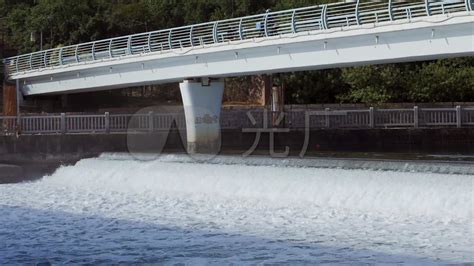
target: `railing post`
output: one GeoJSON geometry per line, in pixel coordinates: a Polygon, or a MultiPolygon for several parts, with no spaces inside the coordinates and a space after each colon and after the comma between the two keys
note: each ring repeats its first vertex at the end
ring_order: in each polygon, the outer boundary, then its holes
{"type": "Polygon", "coordinates": [[[391,21],[395,20],[394,19],[393,14],[393,10],[392,8],[393,4],[393,0],[389,0],[388,5],[388,12],[390,20],[391,21]]]}
{"type": "Polygon", "coordinates": [[[153,111],[150,111],[148,114],[148,118],[149,132],[153,132],[154,130],[154,115],[153,111]]]}
{"type": "Polygon", "coordinates": [[[95,61],[96,60],[95,51],[96,42],[93,42],[91,50],[92,60],[93,61],[95,61]]]}
{"type": "MultiPolygon", "coordinates": [[[[170,29],[169,32],[168,37],[168,41],[169,49],[171,50],[173,49],[172,40],[172,29],[170,29]]],[[[163,47],[162,50],[163,52],[163,47]]]]}
{"type": "Polygon", "coordinates": [[[431,13],[429,0],[425,0],[425,7],[427,16],[431,16],[431,13]]]}
{"type": "Polygon", "coordinates": [[[239,24],[239,36],[240,40],[243,40],[244,39],[243,32],[243,18],[241,18],[239,24]]]}
{"type": "Polygon", "coordinates": [[[360,25],[359,8],[360,8],[360,0],[357,0],[355,12],[355,16],[357,25],[360,25]]]}
{"type": "Polygon", "coordinates": [[[327,7],[328,7],[326,3],[324,6],[323,4],[321,16],[322,25],[323,29],[328,29],[327,20],[327,7]]]}
{"type": "Polygon", "coordinates": [[[63,49],[65,48],[60,48],[59,55],[59,64],[62,65],[63,65],[63,49]]]}
{"type": "Polygon", "coordinates": [[[456,106],[456,116],[457,128],[461,128],[462,126],[462,107],[460,106],[456,106]]]}
{"type": "Polygon", "coordinates": [[[104,118],[105,122],[104,120],[105,126],[104,124],[105,129],[105,133],[108,134],[110,134],[110,114],[109,112],[105,112],[105,120],[104,118]]]}
{"type": "Polygon", "coordinates": [[[292,33],[295,34],[296,32],[296,10],[293,10],[291,21],[291,25],[292,33]]]}
{"type": "Polygon", "coordinates": [[[67,132],[66,119],[66,115],[65,113],[61,113],[60,121],[61,127],[61,132],[62,134],[66,134],[67,132]]]}
{"type": "Polygon", "coordinates": [[[218,43],[219,42],[218,37],[218,22],[215,22],[213,26],[213,35],[214,43],[218,43]]]}
{"type": "Polygon", "coordinates": [[[76,63],[80,62],[79,61],[79,57],[78,53],[79,45],[76,45],[75,50],[75,55],[76,63]]]}
{"type": "Polygon", "coordinates": [[[330,110],[331,112],[330,108],[326,108],[325,110],[326,122],[326,127],[329,128],[330,128],[330,110]]]}
{"type": "Polygon", "coordinates": [[[264,29],[265,37],[269,37],[268,24],[269,13],[268,11],[265,15],[264,24],[264,29]]]}
{"type": "Polygon", "coordinates": [[[369,116],[370,114],[369,120],[370,128],[375,128],[375,111],[374,107],[370,107],[369,112],[369,116]]]}
{"type": "Polygon", "coordinates": [[[190,42],[191,47],[194,47],[193,38],[193,34],[194,26],[191,26],[190,28],[190,32],[189,36],[190,42]]]}
{"type": "Polygon", "coordinates": [[[33,70],[32,60],[33,54],[34,53],[30,54],[29,60],[29,64],[30,70],[33,70]]]}
{"type": "Polygon", "coordinates": [[[148,52],[152,52],[151,45],[151,37],[152,33],[149,33],[147,40],[148,50],[148,52]]]}
{"type": "Polygon", "coordinates": [[[16,57],[15,62],[15,67],[17,74],[19,71],[18,61],[19,63],[19,57],[16,57]]]}
{"type": "Polygon", "coordinates": [[[419,128],[419,108],[420,107],[416,106],[414,108],[414,126],[415,128],[419,128]]]}
{"type": "Polygon", "coordinates": [[[109,55],[109,58],[112,58],[113,57],[112,50],[112,44],[113,40],[111,39],[109,43],[109,47],[108,51],[109,55]]]}
{"type": "Polygon", "coordinates": [[[21,120],[22,118],[20,113],[18,113],[16,119],[15,127],[14,129],[16,134],[21,134],[21,120]]]}
{"type": "Polygon", "coordinates": [[[411,12],[411,8],[406,8],[406,12],[407,18],[410,22],[412,17],[411,12]]]}
{"type": "Polygon", "coordinates": [[[466,11],[472,11],[472,0],[465,0],[466,11]]]}
{"type": "Polygon", "coordinates": [[[47,68],[48,64],[47,51],[45,51],[43,52],[44,56],[44,67],[47,68]]]}
{"type": "Polygon", "coordinates": [[[132,55],[132,43],[131,45],[132,41],[132,36],[129,36],[127,42],[127,46],[128,54],[131,55],[132,55]]]}

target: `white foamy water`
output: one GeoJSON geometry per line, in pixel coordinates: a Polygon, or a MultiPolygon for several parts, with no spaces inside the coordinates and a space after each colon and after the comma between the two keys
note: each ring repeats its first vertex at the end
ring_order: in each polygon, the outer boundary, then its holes
{"type": "Polygon", "coordinates": [[[167,156],[151,161],[139,161],[127,156],[104,155],[99,158],[83,160],[73,166],[60,168],[56,173],[37,182],[0,186],[0,263],[103,263],[152,262],[200,264],[311,263],[453,263],[474,262],[473,215],[474,176],[460,175],[385,171],[329,169],[249,165],[237,158],[218,159],[211,163],[194,163],[179,156],[167,156]]]}

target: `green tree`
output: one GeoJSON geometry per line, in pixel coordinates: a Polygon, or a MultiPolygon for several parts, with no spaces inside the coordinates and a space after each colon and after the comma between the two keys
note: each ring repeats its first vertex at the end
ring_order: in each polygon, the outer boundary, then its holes
{"type": "Polygon", "coordinates": [[[417,73],[409,73],[412,75],[411,82],[409,89],[409,99],[418,102],[441,102],[470,101],[474,101],[474,57],[466,57],[464,58],[450,59],[440,60],[432,62],[425,62],[417,73]]]}
{"type": "Polygon", "coordinates": [[[386,65],[364,66],[361,67],[347,68],[342,70],[342,80],[350,86],[350,90],[347,92],[336,96],[341,102],[358,103],[377,104],[387,102],[396,102],[403,99],[410,82],[410,79],[406,77],[405,73],[410,71],[411,68],[406,65],[400,64],[390,64],[386,65]]]}
{"type": "Polygon", "coordinates": [[[281,74],[277,82],[282,84],[285,89],[285,99],[290,103],[299,104],[322,103],[329,103],[337,101],[336,96],[337,95],[346,91],[348,87],[341,78],[341,70],[337,69],[332,69],[328,70],[311,71],[303,72],[298,72],[286,74],[281,74]]]}

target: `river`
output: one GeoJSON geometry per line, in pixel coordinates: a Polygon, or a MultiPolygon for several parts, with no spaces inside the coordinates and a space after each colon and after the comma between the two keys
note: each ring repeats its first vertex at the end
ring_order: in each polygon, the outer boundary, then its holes
{"type": "Polygon", "coordinates": [[[47,263],[117,263],[212,264],[219,265],[231,263],[243,264],[270,263],[298,264],[311,263],[432,263],[437,264],[474,262],[474,205],[474,175],[416,171],[370,170],[287,166],[276,163],[267,164],[251,163],[253,159],[225,158],[210,163],[194,161],[179,155],[166,155],[156,159],[143,161],[127,155],[104,154],[98,158],[81,160],[75,166],[63,166],[53,174],[34,182],[5,185],[0,185],[0,264],[47,263]]]}

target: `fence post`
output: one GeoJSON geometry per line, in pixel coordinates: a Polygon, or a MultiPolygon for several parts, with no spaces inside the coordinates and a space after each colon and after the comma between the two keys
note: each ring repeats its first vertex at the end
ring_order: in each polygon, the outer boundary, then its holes
{"type": "Polygon", "coordinates": [[[457,128],[461,128],[462,126],[462,107],[460,106],[456,106],[456,114],[457,128]]]}
{"type": "Polygon", "coordinates": [[[419,108],[420,107],[416,106],[414,108],[414,126],[415,128],[419,128],[419,108]]]}
{"type": "Polygon", "coordinates": [[[65,113],[61,113],[60,124],[61,122],[61,132],[62,134],[66,134],[67,133],[66,122],[66,115],[65,113]]]}
{"type": "Polygon", "coordinates": [[[154,115],[153,111],[150,111],[148,114],[149,127],[149,131],[152,132],[154,131],[154,115]]]}
{"type": "Polygon", "coordinates": [[[20,113],[18,111],[16,119],[17,120],[13,123],[15,124],[15,128],[14,129],[16,134],[19,135],[22,133],[21,123],[22,117],[20,113]]]}
{"type": "Polygon", "coordinates": [[[110,133],[110,114],[109,112],[105,112],[104,116],[104,120],[105,126],[104,124],[105,129],[105,133],[108,134],[110,133]]]}
{"type": "Polygon", "coordinates": [[[375,111],[374,107],[370,107],[369,112],[370,116],[369,120],[370,118],[369,124],[370,122],[370,128],[375,128],[375,111]]]}
{"type": "Polygon", "coordinates": [[[329,128],[330,128],[330,108],[327,108],[325,109],[326,113],[326,127],[329,128]]]}

